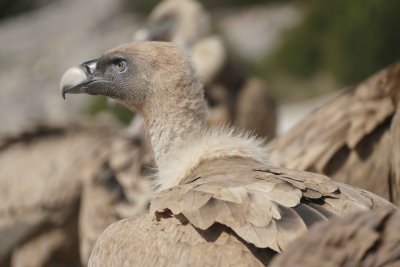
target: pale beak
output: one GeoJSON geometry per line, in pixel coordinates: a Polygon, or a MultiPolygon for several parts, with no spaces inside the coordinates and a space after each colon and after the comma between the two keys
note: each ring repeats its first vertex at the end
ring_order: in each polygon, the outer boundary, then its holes
{"type": "Polygon", "coordinates": [[[103,80],[103,79],[95,76],[94,74],[95,68],[96,70],[97,59],[91,60],[83,63],[77,66],[72,67],[67,70],[63,75],[60,82],[60,89],[62,97],[65,99],[65,93],[73,94],[86,93],[93,94],[97,94],[92,90],[90,90],[90,85],[96,82],[103,80]]]}

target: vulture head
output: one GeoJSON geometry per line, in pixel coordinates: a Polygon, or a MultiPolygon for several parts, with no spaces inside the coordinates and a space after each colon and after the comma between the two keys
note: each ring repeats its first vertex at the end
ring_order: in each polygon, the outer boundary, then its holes
{"type": "Polygon", "coordinates": [[[161,42],[136,42],[123,45],[109,51],[97,59],[91,60],[70,68],[66,71],[61,79],[60,88],[63,98],[67,94],[74,94],[85,93],[95,95],[103,95],[115,99],[130,108],[145,114],[150,112],[160,106],[160,103],[179,102],[181,98],[186,98],[194,92],[182,92],[194,87],[191,85],[196,82],[195,73],[183,51],[179,48],[171,43],[161,42]],[[179,88],[181,90],[173,90],[179,88]]]}
{"type": "Polygon", "coordinates": [[[210,20],[209,16],[201,4],[194,0],[165,0],[158,4],[154,9],[149,16],[145,26],[134,34],[134,41],[170,41],[179,44],[191,46],[194,43],[205,36],[210,33],[210,20]]]}

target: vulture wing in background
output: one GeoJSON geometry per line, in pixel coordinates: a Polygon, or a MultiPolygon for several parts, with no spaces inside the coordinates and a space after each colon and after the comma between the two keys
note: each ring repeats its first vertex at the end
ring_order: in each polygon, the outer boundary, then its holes
{"type": "Polygon", "coordinates": [[[144,179],[146,166],[152,166],[153,156],[150,144],[144,132],[133,141],[102,127],[70,125],[61,126],[37,125],[18,134],[0,136],[0,203],[0,266],[11,263],[16,266],[53,266],[79,266],[80,262],[85,266],[95,241],[102,232],[113,222],[138,214],[147,209],[149,200],[152,195],[152,187],[148,179],[144,179]]]}
{"type": "Polygon", "coordinates": [[[366,189],[382,196],[400,205],[399,188],[398,161],[400,150],[393,147],[399,146],[398,114],[396,123],[394,120],[394,114],[399,108],[398,102],[400,93],[400,64],[395,64],[372,76],[363,83],[351,89],[345,91],[342,95],[316,110],[286,134],[276,139],[273,145],[278,160],[286,167],[323,173],[338,181],[366,189]]]}
{"type": "Polygon", "coordinates": [[[276,257],[271,264],[271,267],[297,266],[298,267],[315,267],[319,266],[330,267],[361,266],[377,267],[380,266],[400,266],[400,212],[397,210],[380,209],[373,211],[369,211],[355,214],[347,217],[335,219],[328,223],[321,223],[310,230],[307,234],[300,237],[290,244],[284,253],[276,257]]]}
{"type": "Polygon", "coordinates": [[[104,148],[102,152],[95,156],[96,160],[94,165],[92,160],[83,166],[84,170],[83,184],[79,223],[80,252],[82,265],[86,265],[95,242],[102,232],[111,224],[119,220],[139,215],[147,211],[148,207],[149,201],[153,195],[153,185],[151,184],[149,172],[153,163],[153,154],[149,143],[145,137],[139,142],[116,135],[110,145],[104,148]]]}
{"type": "Polygon", "coordinates": [[[80,164],[84,158],[90,158],[92,153],[106,140],[107,132],[102,129],[68,125],[67,127],[45,126],[38,126],[16,135],[1,137],[0,160],[0,262],[9,261],[14,265],[25,266],[28,261],[30,266],[47,266],[47,264],[58,264],[62,266],[69,266],[80,263],[77,249],[78,240],[77,229],[78,210],[81,186],[80,173],[80,164]]]}
{"type": "Polygon", "coordinates": [[[400,205],[400,108],[397,108],[396,113],[393,118],[391,128],[391,139],[392,137],[391,144],[391,171],[392,171],[388,185],[390,189],[391,195],[392,200],[398,205],[400,205]]]}

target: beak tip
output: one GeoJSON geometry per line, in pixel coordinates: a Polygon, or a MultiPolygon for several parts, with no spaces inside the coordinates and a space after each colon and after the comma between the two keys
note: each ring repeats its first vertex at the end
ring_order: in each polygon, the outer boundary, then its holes
{"type": "Polygon", "coordinates": [[[61,95],[65,100],[65,95],[71,91],[74,87],[78,85],[82,82],[87,78],[86,74],[82,68],[78,66],[69,69],[64,73],[62,77],[60,83],[60,87],[61,95]]]}

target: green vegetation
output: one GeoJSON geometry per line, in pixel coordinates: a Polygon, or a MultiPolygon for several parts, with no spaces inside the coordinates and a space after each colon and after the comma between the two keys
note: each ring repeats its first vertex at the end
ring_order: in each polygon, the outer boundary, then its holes
{"type": "Polygon", "coordinates": [[[102,111],[108,110],[112,112],[119,120],[125,124],[128,124],[132,119],[134,115],[132,112],[123,106],[117,103],[113,104],[109,104],[107,98],[102,96],[101,97],[97,97],[93,99],[93,100],[89,106],[87,113],[88,113],[93,116],[102,111]]]}
{"type": "Polygon", "coordinates": [[[267,58],[260,66],[266,73],[283,72],[301,78],[309,78],[322,71],[330,73],[341,84],[355,83],[400,58],[400,18],[399,14],[400,6],[400,1],[396,0],[331,0],[327,1],[311,0],[304,3],[304,7],[306,14],[302,23],[287,33],[283,41],[272,56],[267,58]]]}

